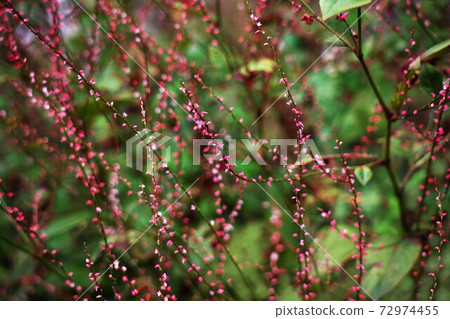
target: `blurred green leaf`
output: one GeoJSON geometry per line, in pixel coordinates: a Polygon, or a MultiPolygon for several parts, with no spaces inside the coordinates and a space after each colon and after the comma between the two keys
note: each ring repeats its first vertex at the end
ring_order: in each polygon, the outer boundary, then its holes
{"type": "Polygon", "coordinates": [[[273,59],[263,58],[259,60],[253,60],[249,62],[247,66],[245,66],[241,67],[240,72],[242,74],[246,76],[248,75],[248,71],[253,72],[268,72],[270,73],[274,71],[277,65],[275,61],[273,59]]]}
{"type": "Polygon", "coordinates": [[[371,2],[371,0],[320,0],[320,6],[322,13],[323,19],[326,20],[340,13],[342,13],[351,9],[363,6],[371,2]]]}
{"type": "Polygon", "coordinates": [[[225,68],[227,64],[227,61],[225,56],[221,51],[220,49],[214,46],[210,46],[208,49],[209,56],[211,63],[215,68],[220,69],[225,68]]]}
{"type": "Polygon", "coordinates": [[[436,55],[444,53],[444,49],[445,51],[450,45],[450,39],[447,40],[442,42],[435,45],[429,49],[421,55],[421,59],[422,61],[426,61],[436,56],[436,55]]]}
{"type": "MultiPolygon", "coordinates": [[[[270,247],[270,241],[265,234],[267,230],[266,224],[262,222],[254,222],[254,223],[233,231],[231,235],[231,239],[229,243],[229,247],[231,254],[237,258],[237,262],[243,266],[242,271],[248,280],[253,286],[252,288],[257,296],[261,296],[266,293],[266,289],[263,278],[264,278],[264,274],[261,270],[264,266],[265,261],[264,252],[270,247]]],[[[250,297],[249,290],[243,282],[239,280],[240,281],[234,281],[234,284],[241,295],[248,301],[250,297]]],[[[234,279],[238,275],[237,270],[229,260],[225,266],[226,274],[233,274],[234,279]]]]}
{"type": "Polygon", "coordinates": [[[450,39],[447,40],[442,42],[435,45],[426,51],[421,55],[414,60],[410,65],[409,69],[413,71],[416,71],[420,69],[423,62],[426,62],[430,60],[443,54],[445,51],[450,45],[450,39]]]}
{"type": "Polygon", "coordinates": [[[46,230],[47,237],[51,237],[65,233],[79,226],[85,225],[89,220],[89,213],[86,211],[79,211],[57,219],[48,226],[46,230]]]}
{"type": "Polygon", "coordinates": [[[327,273],[329,271],[330,267],[334,267],[338,266],[337,263],[340,264],[344,263],[355,251],[355,245],[347,238],[342,238],[340,234],[336,231],[330,229],[326,229],[317,236],[317,240],[320,244],[322,249],[318,248],[317,255],[318,255],[317,259],[318,268],[320,273],[323,274],[327,273]],[[330,255],[324,252],[327,251],[330,255]],[[332,260],[330,257],[331,254],[332,260]]]}
{"type": "Polygon", "coordinates": [[[421,70],[419,75],[420,87],[423,91],[429,94],[439,92],[442,88],[443,83],[442,82],[442,74],[434,67],[429,64],[424,64],[421,70]]]}
{"type": "Polygon", "coordinates": [[[263,233],[266,227],[264,223],[256,222],[233,232],[231,236],[231,240],[229,244],[229,248],[233,255],[239,256],[244,259],[237,262],[242,262],[247,260],[258,264],[263,262],[263,254],[264,250],[270,246],[270,241],[266,240],[263,233]]]}
{"type": "Polygon", "coordinates": [[[355,169],[355,175],[358,180],[362,185],[366,185],[372,177],[373,174],[371,168],[367,166],[360,166],[355,169]]]}
{"type": "Polygon", "coordinates": [[[394,245],[389,247],[385,247],[373,253],[369,253],[370,258],[374,258],[377,262],[372,262],[369,260],[367,264],[373,263],[373,266],[370,268],[365,277],[364,288],[377,300],[390,291],[401,282],[404,277],[409,273],[419,255],[421,249],[420,245],[404,238],[398,245],[394,245]]]}
{"type": "MultiPolygon", "coordinates": [[[[406,99],[409,88],[405,81],[402,80],[398,85],[395,93],[391,101],[391,106],[394,111],[397,112],[399,111],[402,105],[406,99]]],[[[412,82],[414,78],[418,77],[416,76],[416,69],[412,70],[413,69],[409,70],[406,76],[406,80],[410,82],[412,82]]],[[[420,65],[416,66],[413,67],[415,68],[420,68],[420,65]]]]}
{"type": "Polygon", "coordinates": [[[93,130],[96,138],[98,142],[103,142],[109,138],[112,134],[111,131],[111,127],[106,117],[102,116],[97,116],[99,117],[96,117],[94,122],[93,125],[93,130]]]}

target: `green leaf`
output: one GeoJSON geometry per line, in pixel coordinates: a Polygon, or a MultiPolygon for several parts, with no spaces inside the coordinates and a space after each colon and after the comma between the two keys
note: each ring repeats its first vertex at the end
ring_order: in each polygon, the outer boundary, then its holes
{"type": "Polygon", "coordinates": [[[76,228],[86,224],[89,222],[91,215],[88,211],[79,211],[69,215],[61,217],[57,219],[50,223],[45,232],[48,237],[52,237],[60,235],[68,232],[76,228]]]}
{"type": "MultiPolygon", "coordinates": [[[[268,230],[263,222],[255,222],[244,227],[234,230],[231,234],[231,239],[228,244],[231,254],[236,257],[237,262],[242,266],[242,271],[245,275],[247,279],[252,285],[252,289],[257,296],[265,295],[267,289],[264,283],[261,279],[264,275],[263,268],[265,264],[264,254],[270,246],[270,240],[267,239],[268,230]]],[[[234,287],[241,297],[245,300],[251,298],[248,288],[241,280],[233,281],[234,287]]],[[[237,270],[229,260],[225,265],[225,272],[232,278],[240,278],[237,270]]]]}
{"type": "Polygon", "coordinates": [[[358,180],[362,185],[366,185],[369,181],[371,178],[373,174],[371,168],[367,166],[360,166],[355,169],[355,175],[358,180]]]}
{"type": "Polygon", "coordinates": [[[422,61],[426,61],[442,53],[444,53],[444,50],[448,48],[450,45],[450,39],[447,40],[442,42],[435,45],[422,54],[421,57],[422,61]]]}
{"type": "Polygon", "coordinates": [[[322,13],[323,19],[326,20],[340,13],[346,12],[351,9],[363,6],[371,2],[371,0],[320,0],[320,6],[322,13]]]}
{"type": "Polygon", "coordinates": [[[410,241],[410,240],[405,239],[394,245],[380,249],[375,249],[375,251],[370,251],[368,255],[369,256],[366,265],[372,265],[365,276],[364,287],[371,295],[374,299],[378,300],[381,297],[395,288],[410,271],[419,255],[421,248],[419,244],[410,241]]]}
{"type": "Polygon", "coordinates": [[[443,54],[445,51],[450,45],[450,39],[447,40],[442,42],[435,45],[426,51],[421,55],[418,57],[410,64],[409,69],[413,71],[416,71],[420,69],[423,62],[426,62],[443,54]]]}
{"type": "MultiPolygon", "coordinates": [[[[397,113],[400,109],[403,104],[406,100],[408,91],[409,91],[409,88],[405,81],[402,80],[398,85],[395,93],[391,100],[391,108],[397,113]]],[[[414,68],[409,70],[406,76],[406,80],[410,82],[417,78],[416,70],[420,69],[420,59],[418,65],[411,66],[414,68]]]]}
{"type": "Polygon", "coordinates": [[[275,61],[273,59],[263,58],[262,59],[250,61],[247,66],[245,66],[241,67],[240,72],[242,74],[246,76],[248,75],[248,71],[253,72],[266,72],[270,73],[274,71],[277,65],[275,61]]]}
{"type": "Polygon", "coordinates": [[[110,124],[105,116],[97,116],[94,121],[92,129],[93,129],[95,136],[95,137],[98,142],[103,142],[107,140],[111,135],[112,133],[110,124]]]}
{"type": "Polygon", "coordinates": [[[401,81],[398,85],[395,93],[391,100],[391,108],[397,113],[406,99],[406,92],[408,91],[408,87],[404,81],[401,81]]]}
{"type": "Polygon", "coordinates": [[[227,61],[225,56],[221,51],[220,49],[214,46],[210,46],[208,49],[209,57],[212,64],[215,68],[220,69],[224,68],[227,64],[227,61]]]}
{"type": "Polygon", "coordinates": [[[265,232],[266,230],[263,223],[256,222],[243,228],[237,230],[232,233],[230,242],[229,243],[229,248],[232,253],[233,254],[240,257],[243,260],[237,260],[240,262],[248,261],[254,264],[260,264],[264,262],[263,255],[264,251],[270,246],[270,241],[263,240],[266,238],[265,232]]]}
{"type": "Polygon", "coordinates": [[[330,229],[326,229],[318,234],[316,238],[322,248],[317,250],[317,264],[318,270],[320,274],[325,274],[329,272],[330,268],[337,267],[337,263],[342,264],[347,260],[349,260],[355,251],[355,247],[354,243],[347,238],[342,238],[340,234],[336,231],[330,229]],[[332,257],[332,258],[328,255],[325,251],[329,253],[332,257]]]}
{"type": "Polygon", "coordinates": [[[442,74],[434,67],[429,64],[424,64],[419,74],[420,88],[425,92],[429,94],[438,92],[442,89],[443,83],[442,78],[442,74]]]}
{"type": "MultiPolygon", "coordinates": [[[[425,63],[443,54],[450,45],[450,39],[433,46],[418,57],[410,64],[407,79],[411,82],[419,74],[420,82],[420,86],[426,93],[437,92],[442,88],[442,75],[437,76],[438,71],[433,67],[425,63]],[[438,81],[440,82],[438,86],[438,81]]],[[[402,81],[398,87],[396,92],[391,102],[392,109],[397,112],[406,99],[406,96],[409,89],[402,81]]]]}

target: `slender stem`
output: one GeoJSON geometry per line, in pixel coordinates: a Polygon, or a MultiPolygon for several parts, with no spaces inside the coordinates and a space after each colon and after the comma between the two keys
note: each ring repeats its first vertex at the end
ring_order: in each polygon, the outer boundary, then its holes
{"type": "Polygon", "coordinates": [[[195,205],[196,209],[195,209],[203,221],[207,224],[209,228],[223,248],[227,256],[231,261],[238,272],[242,280],[249,290],[252,296],[252,300],[257,300],[257,298],[252,287],[252,285],[244,274],[233,256],[232,256],[228,246],[218,234],[210,222],[205,216],[200,209],[194,198],[192,196],[185,188],[180,182],[178,178],[174,175],[172,175],[181,188],[186,194],[192,203],[195,205]]]}
{"type": "Polygon", "coordinates": [[[222,24],[222,19],[221,4],[221,0],[215,0],[215,5],[216,15],[217,25],[219,28],[222,24]]]}
{"type": "Polygon", "coordinates": [[[62,280],[67,280],[67,277],[58,270],[60,269],[57,268],[45,258],[38,255],[34,253],[30,250],[29,249],[18,244],[12,240],[2,235],[0,235],[0,239],[9,245],[22,251],[34,258],[42,264],[46,266],[50,269],[54,271],[62,280]]]}
{"type": "Polygon", "coordinates": [[[395,175],[391,164],[390,155],[391,147],[392,123],[394,119],[393,113],[388,107],[381,94],[378,87],[375,82],[365,61],[362,46],[362,28],[361,9],[358,7],[358,42],[356,55],[371,86],[383,110],[387,122],[382,164],[386,167],[390,181],[394,190],[394,192],[397,198],[400,212],[400,217],[403,229],[407,232],[411,231],[406,210],[404,205],[403,194],[395,175]]]}
{"type": "Polygon", "coordinates": [[[358,56],[362,56],[362,21],[361,17],[362,15],[361,11],[361,7],[359,7],[357,8],[358,20],[358,39],[357,50],[357,54],[358,56]]]}
{"type": "Polygon", "coordinates": [[[302,5],[304,5],[310,12],[316,16],[316,20],[329,31],[335,35],[346,44],[346,46],[354,51],[359,61],[379,102],[382,107],[386,117],[389,121],[392,116],[392,113],[383,99],[379,90],[373,79],[373,78],[367,66],[363,56],[362,45],[362,15],[361,8],[357,8],[358,16],[358,39],[357,48],[355,48],[346,40],[339,35],[337,31],[336,31],[326,24],[324,20],[317,16],[313,9],[303,0],[301,0],[302,5]]]}
{"type": "MultiPolygon", "coordinates": [[[[357,56],[373,90],[382,108],[386,118],[387,122],[385,141],[384,149],[383,154],[383,163],[386,167],[388,171],[389,177],[394,188],[395,193],[399,200],[400,206],[402,206],[401,201],[401,191],[391,166],[390,156],[391,144],[392,122],[392,113],[385,103],[377,86],[374,81],[372,76],[365,62],[361,48],[361,44],[358,47],[358,56],[357,56]]],[[[359,32],[358,36],[358,42],[361,43],[361,34],[359,32]]],[[[357,31],[360,32],[359,26],[357,31]]]]}
{"type": "Polygon", "coordinates": [[[415,227],[417,231],[421,231],[420,226],[421,217],[425,207],[425,199],[427,195],[428,178],[429,178],[431,172],[431,168],[433,160],[433,156],[435,151],[438,140],[440,125],[441,125],[442,117],[444,112],[443,107],[447,99],[448,90],[445,91],[445,96],[441,104],[441,105],[438,109],[438,113],[435,118],[436,122],[436,128],[431,147],[430,152],[430,156],[427,163],[425,176],[424,179],[420,205],[419,204],[419,209],[417,214],[415,227]]]}
{"type": "Polygon", "coordinates": [[[367,66],[362,52],[360,53],[362,54],[357,56],[357,57],[369,82],[380,104],[381,105],[386,118],[389,121],[391,121],[392,113],[383,99],[379,90],[375,82],[374,81],[372,76],[367,66]]]}
{"type": "Polygon", "coordinates": [[[315,20],[319,22],[325,28],[332,33],[350,49],[353,51],[356,49],[351,44],[348,40],[343,37],[343,34],[340,34],[329,26],[321,17],[316,14],[314,10],[310,7],[308,3],[303,0],[301,0],[302,5],[303,5],[307,8],[310,13],[314,15],[315,20]]]}
{"type": "MultiPolygon", "coordinates": [[[[352,28],[351,30],[351,25],[348,23],[346,19],[343,20],[343,21],[346,26],[348,30],[350,30],[352,41],[353,39],[354,46],[354,50],[353,50],[357,55],[358,53],[358,43],[357,36],[354,34],[352,28]]],[[[359,19],[358,21],[360,21],[359,19]]]]}
{"type": "Polygon", "coordinates": [[[438,42],[435,37],[428,29],[424,23],[422,18],[420,16],[416,6],[415,1],[411,1],[411,7],[417,19],[418,24],[427,36],[433,43],[433,44],[437,44],[438,42]]]}

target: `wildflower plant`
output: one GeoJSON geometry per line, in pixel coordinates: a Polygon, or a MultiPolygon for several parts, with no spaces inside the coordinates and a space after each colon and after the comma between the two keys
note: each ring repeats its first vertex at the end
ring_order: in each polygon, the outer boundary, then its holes
{"type": "Polygon", "coordinates": [[[11,300],[448,300],[449,258],[447,246],[450,173],[449,148],[449,76],[448,1],[405,0],[280,0],[205,0],[65,0],[0,0],[0,279],[0,299],[11,300]]]}

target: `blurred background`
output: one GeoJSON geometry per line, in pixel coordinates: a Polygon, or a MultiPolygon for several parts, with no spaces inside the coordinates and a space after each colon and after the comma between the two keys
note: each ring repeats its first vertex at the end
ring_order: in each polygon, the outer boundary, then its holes
{"type": "MultiPolygon", "coordinates": [[[[450,4],[446,1],[378,1],[362,16],[362,38],[364,57],[384,101],[400,117],[391,123],[391,167],[403,192],[400,199],[382,162],[387,120],[355,54],[325,28],[300,1],[253,1],[249,4],[276,51],[277,59],[252,20],[245,0],[150,0],[144,1],[2,0],[0,24],[0,299],[5,300],[71,300],[76,298],[139,300],[231,300],[344,300],[353,298],[355,282],[306,236],[307,248],[298,243],[304,235],[284,210],[292,215],[300,210],[292,199],[294,188],[300,187],[301,206],[307,231],[353,276],[358,273],[357,228],[355,224],[353,196],[346,181],[335,140],[343,141],[342,150],[355,173],[365,244],[363,287],[377,300],[429,300],[431,287],[438,285],[433,299],[448,300],[449,268],[438,266],[449,260],[448,249],[434,249],[444,243],[449,222],[443,217],[441,227],[436,223],[448,208],[449,163],[448,146],[449,117],[447,109],[436,114],[440,92],[449,73],[448,44],[450,4]],[[231,175],[224,161],[192,165],[192,138],[206,138],[190,117],[196,114],[187,103],[197,103],[209,130],[225,140],[253,137],[267,139],[297,138],[295,118],[286,100],[278,62],[284,71],[304,127],[304,136],[308,135],[339,179],[336,183],[310,161],[302,170],[293,168],[295,187],[288,184],[286,172],[272,150],[261,148],[260,152],[270,165],[242,164],[248,153],[243,143],[238,143],[236,175],[231,175]],[[169,171],[162,169],[157,179],[126,166],[125,141],[144,128],[172,137],[169,171]],[[415,58],[422,57],[422,65],[407,75],[415,58]],[[11,4],[21,15],[11,15],[11,4]],[[436,109],[426,108],[434,100],[436,109]],[[182,93],[183,85],[192,95],[182,93]],[[435,143],[436,134],[444,138],[435,143]],[[261,185],[249,181],[254,177],[261,185]]],[[[357,11],[351,8],[346,19],[329,18],[325,23],[340,35],[356,21],[357,11]]],[[[341,37],[352,44],[356,23],[341,37]]],[[[308,1],[310,8],[320,17],[319,1],[308,1]]]]}

